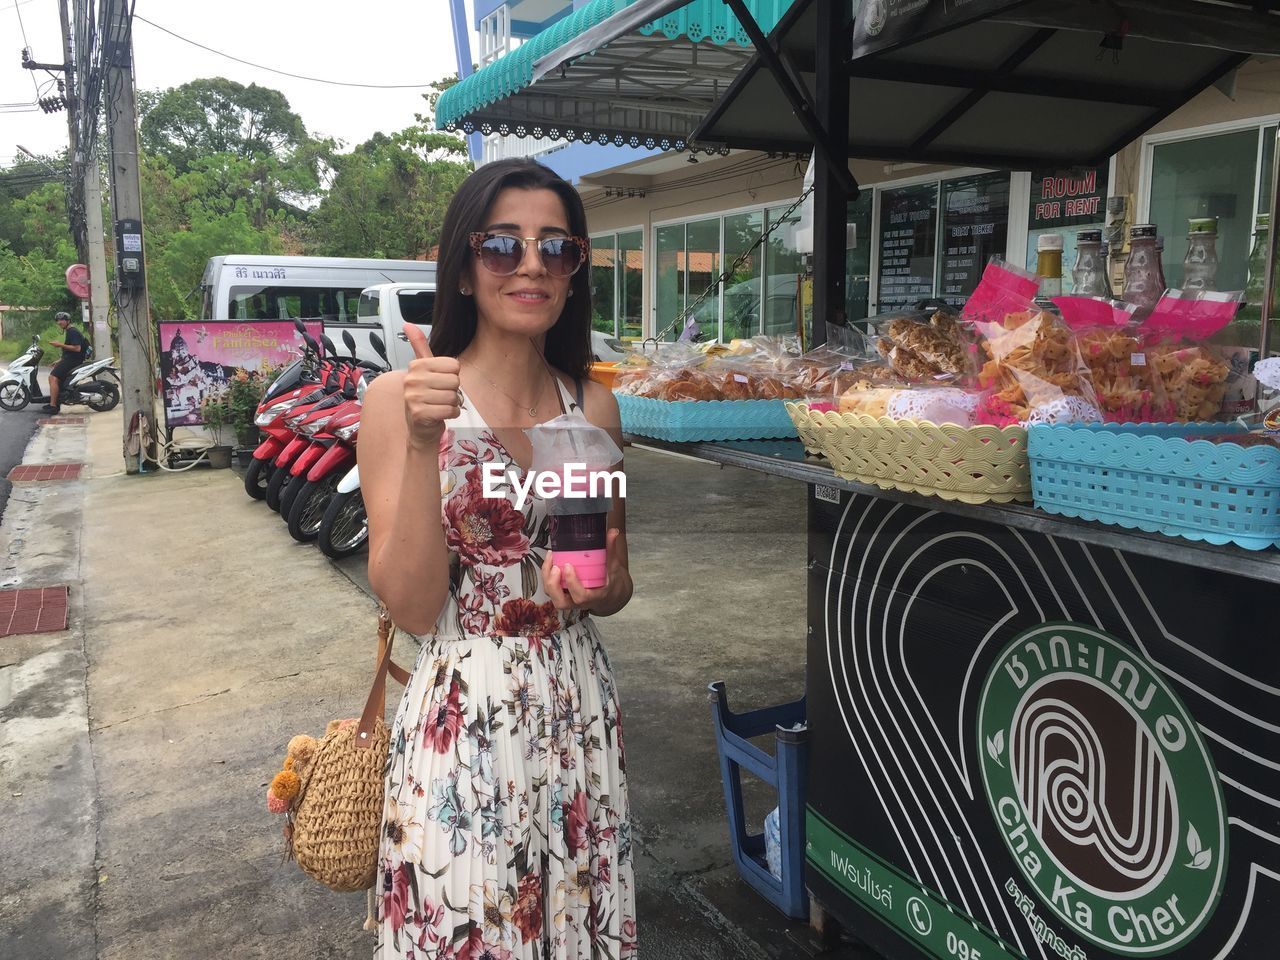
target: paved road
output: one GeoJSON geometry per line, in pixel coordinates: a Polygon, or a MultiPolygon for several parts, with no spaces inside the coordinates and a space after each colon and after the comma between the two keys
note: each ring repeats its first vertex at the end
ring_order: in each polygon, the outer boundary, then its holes
{"type": "MultiPolygon", "coordinates": [[[[11,485],[5,478],[13,466],[22,462],[23,453],[36,427],[36,421],[44,415],[41,411],[42,403],[31,403],[21,412],[0,411],[0,517],[2,517],[11,491],[11,485]]],[[[40,381],[42,388],[47,384],[47,371],[41,370],[40,381]]]]}

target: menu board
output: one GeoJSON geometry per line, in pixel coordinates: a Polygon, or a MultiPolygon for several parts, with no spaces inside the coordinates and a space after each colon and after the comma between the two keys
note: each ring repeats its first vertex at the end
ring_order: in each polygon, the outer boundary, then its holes
{"type": "Polygon", "coordinates": [[[942,184],[943,219],[941,252],[942,260],[939,295],[953,306],[961,306],[976,287],[987,264],[993,256],[1004,256],[1007,248],[1010,186],[1009,173],[994,173],[947,181],[942,184]]]}
{"type": "Polygon", "coordinates": [[[937,246],[938,183],[933,183],[883,191],[881,195],[881,224],[879,254],[879,312],[906,308],[919,301],[933,296],[937,246]]]}

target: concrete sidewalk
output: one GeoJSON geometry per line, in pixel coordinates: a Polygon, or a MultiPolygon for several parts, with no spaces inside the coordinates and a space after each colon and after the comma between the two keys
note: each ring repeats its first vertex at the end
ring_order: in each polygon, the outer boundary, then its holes
{"type": "MultiPolygon", "coordinates": [[[[119,411],[90,417],[88,427],[42,427],[25,460],[83,460],[89,465],[81,481],[20,486],[14,493],[0,536],[10,549],[5,586],[71,585],[70,629],[64,633],[0,639],[0,792],[7,808],[0,843],[0,957],[125,960],[215,956],[280,960],[369,956],[374,941],[361,927],[365,896],[331,894],[284,860],[279,818],[265,812],[265,790],[293,733],[321,733],[330,717],[357,713],[367,692],[374,651],[374,603],[364,587],[362,555],[338,568],[313,548],[293,543],[276,514],[246,496],[235,473],[198,468],[186,473],[122,474],[119,411]]],[[[736,710],[784,702],[802,693],[804,656],[804,488],[797,484],[632,448],[628,451],[630,543],[637,596],[623,613],[602,623],[626,711],[629,774],[641,854],[637,867],[642,956],[716,959],[803,957],[804,924],[790,923],[740,881],[731,860],[706,684],[724,678],[736,710]]],[[[747,798],[757,824],[774,802],[758,787],[747,798]]],[[[406,638],[397,659],[410,662],[416,648],[406,638]]]]}

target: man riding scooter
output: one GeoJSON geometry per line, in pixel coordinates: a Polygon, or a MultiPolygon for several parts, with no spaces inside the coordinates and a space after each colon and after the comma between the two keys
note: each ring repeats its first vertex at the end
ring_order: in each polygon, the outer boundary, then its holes
{"type": "Polygon", "coordinates": [[[62,349],[62,356],[49,373],[49,403],[44,406],[44,412],[56,414],[60,412],[59,393],[61,385],[73,370],[86,359],[89,345],[87,338],[73,325],[71,315],[65,312],[58,312],[54,320],[65,333],[65,339],[61,341],[49,340],[49,346],[62,349]]]}

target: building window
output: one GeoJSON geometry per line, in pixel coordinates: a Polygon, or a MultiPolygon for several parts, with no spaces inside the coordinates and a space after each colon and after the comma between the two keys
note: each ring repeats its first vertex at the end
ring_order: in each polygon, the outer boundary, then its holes
{"type": "Polygon", "coordinates": [[[880,191],[879,249],[877,298],[879,313],[910,309],[923,300],[939,298],[959,307],[976,287],[991,256],[1006,255],[1011,181],[1009,172],[995,172],[947,179],[880,191]]]}
{"type": "Polygon", "coordinates": [[[1074,265],[1077,235],[1082,230],[1103,230],[1106,219],[1106,198],[1109,194],[1108,166],[1093,168],[1032,172],[1028,216],[1029,229],[1025,267],[1030,270],[1036,269],[1036,250],[1038,238],[1046,233],[1060,233],[1064,239],[1064,289],[1070,289],[1070,272],[1074,265]]]}
{"type": "Polygon", "coordinates": [[[938,182],[881,191],[880,250],[878,280],[878,304],[881,312],[906,309],[916,302],[933,296],[937,258],[938,182]]]}
{"type": "Polygon", "coordinates": [[[1151,183],[1148,222],[1154,223],[1165,238],[1164,272],[1170,287],[1180,287],[1183,277],[1182,264],[1188,220],[1215,216],[1218,220],[1218,287],[1222,290],[1242,290],[1245,285],[1256,215],[1268,209],[1270,186],[1270,158],[1274,150],[1275,127],[1258,128],[1154,145],[1151,158],[1151,183]]]}
{"type": "Polygon", "coordinates": [[[624,339],[639,339],[642,334],[643,259],[643,230],[619,232],[591,236],[591,276],[593,329],[624,339]]]}

